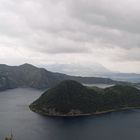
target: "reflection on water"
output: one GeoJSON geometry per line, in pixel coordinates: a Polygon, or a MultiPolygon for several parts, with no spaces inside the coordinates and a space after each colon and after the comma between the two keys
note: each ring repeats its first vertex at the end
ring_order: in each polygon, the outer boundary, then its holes
{"type": "Polygon", "coordinates": [[[109,113],[105,115],[95,116],[89,117],[67,118],[62,118],[54,117],[56,118],[44,117],[39,115],[29,110],[28,105],[34,100],[40,96],[42,92],[37,90],[29,89],[16,89],[10,90],[4,92],[0,92],[0,140],[5,136],[11,132],[11,127],[14,134],[15,140],[140,140],[140,110],[133,110],[113,113],[109,113]]]}

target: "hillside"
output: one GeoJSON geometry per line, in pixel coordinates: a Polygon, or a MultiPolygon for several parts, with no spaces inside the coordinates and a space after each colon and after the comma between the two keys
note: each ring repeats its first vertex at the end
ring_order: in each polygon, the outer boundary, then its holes
{"type": "Polygon", "coordinates": [[[0,90],[4,90],[12,88],[25,87],[29,87],[39,89],[46,89],[54,86],[60,82],[64,80],[68,80],[68,79],[77,81],[81,83],[90,84],[100,83],[107,84],[111,84],[122,83],[127,84],[129,83],[114,81],[112,80],[107,78],[93,77],[83,77],[71,76],[59,73],[54,73],[47,70],[43,68],[39,68],[29,64],[25,64],[18,66],[10,66],[2,64],[0,66],[0,90]]]}
{"type": "Polygon", "coordinates": [[[50,116],[73,116],[90,115],[108,111],[112,110],[116,110],[129,108],[134,107],[140,107],[140,90],[130,86],[118,85],[104,89],[99,90],[90,88],[88,88],[75,81],[71,80],[67,80],[62,82],[53,88],[47,91],[38,99],[30,105],[30,109],[35,112],[45,115],[50,116]]]}
{"type": "Polygon", "coordinates": [[[6,89],[16,88],[17,87],[15,83],[13,82],[15,81],[11,81],[13,80],[8,77],[8,76],[1,74],[0,75],[0,91],[2,91],[6,89]]]}

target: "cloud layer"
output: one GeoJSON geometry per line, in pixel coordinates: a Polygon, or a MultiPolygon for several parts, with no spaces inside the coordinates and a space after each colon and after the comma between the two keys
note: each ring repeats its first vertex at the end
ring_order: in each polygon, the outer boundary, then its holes
{"type": "Polygon", "coordinates": [[[112,70],[127,72],[140,72],[140,27],[139,29],[140,21],[140,4],[139,0],[120,0],[116,1],[108,0],[70,0],[71,1],[65,0],[0,0],[0,63],[17,64],[27,62],[39,65],[56,64],[88,65],[89,66],[95,63],[99,63],[112,70]]]}

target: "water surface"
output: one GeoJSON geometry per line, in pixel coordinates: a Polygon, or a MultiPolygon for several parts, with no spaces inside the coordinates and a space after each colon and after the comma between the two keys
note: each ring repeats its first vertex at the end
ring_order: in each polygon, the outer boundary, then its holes
{"type": "Polygon", "coordinates": [[[15,140],[140,140],[140,110],[132,110],[120,112],[111,113],[103,115],[97,116],[88,117],[70,118],[56,118],[44,117],[37,114],[29,110],[28,105],[34,100],[41,95],[42,91],[35,90],[31,89],[16,89],[0,92],[0,140],[3,140],[4,136],[8,134],[12,130],[14,134],[15,140]]]}
{"type": "Polygon", "coordinates": [[[82,84],[85,86],[89,87],[93,87],[106,88],[113,86],[115,85],[113,84],[82,84]]]}

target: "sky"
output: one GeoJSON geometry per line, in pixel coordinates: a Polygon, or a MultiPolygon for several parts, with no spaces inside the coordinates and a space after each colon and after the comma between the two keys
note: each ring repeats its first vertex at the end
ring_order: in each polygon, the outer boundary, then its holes
{"type": "Polygon", "coordinates": [[[47,67],[53,70],[54,69],[59,72],[62,67],[72,66],[77,70],[88,68],[88,73],[97,67],[102,68],[99,70],[104,70],[124,72],[129,72],[140,73],[140,0],[66,0],[0,0],[0,63],[3,63],[11,65],[19,65],[23,63],[30,63],[38,66],[47,67]]]}

